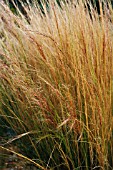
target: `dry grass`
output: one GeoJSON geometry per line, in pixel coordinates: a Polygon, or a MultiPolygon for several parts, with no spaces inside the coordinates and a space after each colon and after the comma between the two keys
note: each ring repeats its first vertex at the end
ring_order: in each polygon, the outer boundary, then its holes
{"type": "MultiPolygon", "coordinates": [[[[0,20],[1,24],[0,29],[1,34],[0,45],[0,98],[1,102],[0,107],[0,112],[1,118],[5,121],[6,125],[11,127],[15,132],[17,136],[10,141],[19,147],[23,157],[27,157],[37,164],[40,169],[71,169],[101,169],[106,170],[112,169],[113,163],[112,153],[113,149],[113,137],[112,139],[113,123],[112,104],[111,100],[112,96],[112,68],[113,46],[113,33],[112,29],[113,24],[112,19],[113,10],[106,11],[104,15],[102,13],[100,18],[95,10],[91,10],[92,20],[88,11],[81,2],[75,6],[70,4],[62,5],[62,10],[55,3],[50,3],[49,13],[45,10],[45,15],[41,15],[39,10],[36,6],[29,9],[26,8],[30,21],[30,25],[23,16],[16,16],[4,5],[0,4],[0,20]],[[21,137],[22,133],[27,135],[21,137]]],[[[6,139],[4,146],[6,149],[8,144],[6,139]]]]}

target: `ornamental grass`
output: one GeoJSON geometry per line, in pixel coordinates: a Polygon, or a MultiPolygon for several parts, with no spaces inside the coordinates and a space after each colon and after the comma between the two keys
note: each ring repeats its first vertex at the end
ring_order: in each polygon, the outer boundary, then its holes
{"type": "Polygon", "coordinates": [[[11,12],[8,6],[1,2],[0,7],[0,96],[0,124],[1,128],[0,133],[1,138],[0,147],[1,152],[0,157],[4,157],[3,152],[16,154],[20,158],[26,162],[34,165],[39,170],[91,170],[95,169],[106,170],[111,170],[113,166],[113,103],[113,91],[112,87],[113,81],[112,64],[113,60],[113,11],[111,5],[105,6],[104,13],[100,2],[100,16],[90,3],[90,12],[85,2],[80,1],[61,3],[60,7],[55,1],[49,1],[48,7],[42,2],[44,12],[42,13],[36,2],[32,7],[29,3],[24,8],[28,16],[24,16],[17,8],[18,15],[11,12]],[[11,146],[16,146],[17,149],[11,149],[11,146]]]}

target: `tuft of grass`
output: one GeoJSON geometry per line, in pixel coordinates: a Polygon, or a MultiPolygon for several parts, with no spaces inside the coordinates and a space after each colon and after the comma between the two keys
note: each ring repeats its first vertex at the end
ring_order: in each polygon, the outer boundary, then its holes
{"type": "Polygon", "coordinates": [[[113,78],[112,70],[113,46],[113,33],[112,29],[113,25],[113,11],[110,4],[104,12],[100,9],[101,12],[100,17],[95,9],[91,8],[90,13],[88,9],[81,0],[77,3],[60,3],[61,7],[54,1],[49,1],[49,12],[44,3],[42,3],[44,14],[42,14],[38,5],[34,3],[32,7],[28,4],[25,8],[29,21],[21,13],[17,16],[13,14],[5,4],[0,3],[0,20],[1,24],[0,29],[0,99],[0,120],[2,129],[1,134],[2,141],[0,145],[0,149],[11,152],[35,165],[39,169],[43,169],[58,170],[63,169],[67,170],[94,169],[112,169],[113,165],[113,159],[112,155],[113,149],[113,120],[112,99],[113,92],[112,88],[113,78]],[[8,149],[10,144],[18,146],[18,152],[8,149]],[[5,137],[2,131],[8,136],[5,137]]]}

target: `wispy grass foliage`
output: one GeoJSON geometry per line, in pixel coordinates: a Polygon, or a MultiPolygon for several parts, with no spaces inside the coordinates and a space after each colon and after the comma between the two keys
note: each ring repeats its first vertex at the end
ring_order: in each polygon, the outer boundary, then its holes
{"type": "Polygon", "coordinates": [[[112,76],[113,40],[113,11],[110,5],[105,11],[103,15],[102,9],[100,17],[92,7],[90,13],[81,0],[76,5],[71,3],[62,4],[60,9],[55,1],[50,1],[49,12],[43,3],[44,14],[41,13],[40,9],[35,3],[33,7],[25,7],[29,21],[29,23],[21,13],[16,17],[5,4],[0,3],[0,93],[0,111],[1,129],[6,128],[7,134],[9,129],[10,134],[12,129],[12,134],[3,138],[0,147],[2,149],[16,154],[20,157],[36,165],[37,169],[64,170],[81,170],[98,169],[107,170],[112,169],[113,163],[113,125],[112,102],[112,93],[113,95],[112,85],[113,81],[112,76]],[[13,150],[9,149],[10,144],[18,146],[18,152],[13,150]]]}

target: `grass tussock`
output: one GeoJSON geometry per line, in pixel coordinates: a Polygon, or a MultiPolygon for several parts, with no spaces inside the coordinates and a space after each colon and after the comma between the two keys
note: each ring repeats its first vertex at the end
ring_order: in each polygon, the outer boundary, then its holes
{"type": "Polygon", "coordinates": [[[49,11],[43,3],[44,13],[43,15],[39,8],[35,3],[33,7],[25,7],[29,19],[29,23],[21,13],[14,15],[5,4],[0,3],[0,93],[0,114],[1,128],[5,131],[14,131],[8,137],[3,137],[0,148],[15,153],[22,158],[36,165],[38,169],[63,170],[81,170],[98,169],[107,170],[112,169],[113,163],[113,159],[112,155],[113,151],[113,124],[112,101],[112,93],[113,95],[112,85],[113,81],[112,76],[113,41],[113,11],[110,5],[103,14],[103,11],[99,17],[95,9],[91,8],[90,15],[88,10],[81,1],[75,5],[70,3],[62,4],[60,8],[54,1],[50,1],[49,11]],[[19,152],[9,150],[8,145],[17,145],[19,152]]]}

